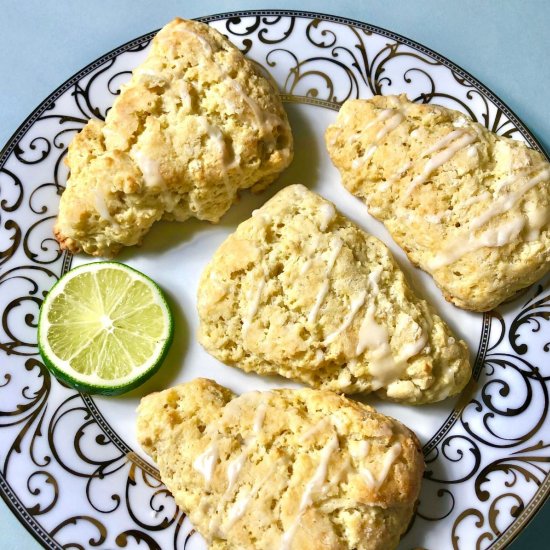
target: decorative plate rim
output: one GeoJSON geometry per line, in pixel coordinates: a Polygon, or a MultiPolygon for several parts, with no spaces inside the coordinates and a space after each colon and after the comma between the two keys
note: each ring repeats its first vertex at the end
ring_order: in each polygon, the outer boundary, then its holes
{"type": "MultiPolygon", "coordinates": [[[[262,9],[222,12],[194,18],[205,23],[240,17],[267,16],[297,17],[350,25],[373,32],[424,53],[466,80],[480,91],[508,117],[533,148],[539,151],[550,161],[550,156],[536,137],[508,105],[496,94],[469,72],[446,57],[416,41],[382,27],[347,17],[315,12],[283,9],[262,9]]],[[[126,42],[116,47],[92,61],[68,78],[60,85],[47,95],[16,129],[0,150],[0,166],[3,166],[17,144],[42,113],[52,106],[59,97],[77,82],[109,60],[154,37],[160,29],[156,29],[126,42]]],[[[522,512],[489,548],[496,550],[508,546],[528,525],[550,497],[550,472],[545,478],[531,500],[522,512]]],[[[8,508],[40,545],[46,548],[62,548],[27,511],[0,472],[0,494],[8,508]]],[[[71,256],[65,251],[62,258],[62,273],[70,267],[71,256]]],[[[481,341],[484,338],[482,334],[475,362],[476,367],[481,363],[479,354],[486,351],[481,341]]],[[[483,330],[489,316],[490,325],[490,314],[484,314],[483,330]]],[[[443,425],[454,415],[455,407],[443,425]]],[[[120,438],[107,423],[108,428],[120,438]]],[[[433,436],[427,443],[432,442],[433,436]]]]}

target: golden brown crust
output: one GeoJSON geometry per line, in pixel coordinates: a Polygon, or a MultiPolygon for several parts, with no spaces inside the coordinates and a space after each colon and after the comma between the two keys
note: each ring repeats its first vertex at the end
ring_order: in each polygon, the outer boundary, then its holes
{"type": "Polygon", "coordinates": [[[278,374],[304,382],[314,387],[349,393],[376,391],[385,399],[416,404],[439,401],[462,390],[471,375],[467,346],[456,338],[428,304],[414,295],[386,246],[337,213],[332,204],[300,185],[285,187],[238,228],[219,248],[201,276],[198,294],[199,340],[207,351],[225,363],[262,374],[278,374]]]}
{"type": "Polygon", "coordinates": [[[395,547],[410,521],[419,492],[424,466],[420,445],[414,434],[400,423],[377,412],[372,408],[327,391],[305,389],[247,393],[239,397],[210,380],[199,379],[143,398],[138,410],[138,438],[144,449],[157,463],[162,479],[195,526],[209,542],[211,548],[242,549],[271,548],[310,549],[312,540],[318,541],[316,548],[370,550],[388,550],[395,547]],[[212,468],[204,457],[213,457],[212,468]]]}
{"type": "Polygon", "coordinates": [[[337,121],[327,129],[326,140],[329,154],[341,173],[344,187],[365,201],[371,214],[382,221],[413,263],[431,274],[447,300],[462,308],[477,311],[489,310],[543,276],[550,268],[550,166],[540,153],[527,147],[524,143],[496,135],[458,112],[440,106],[409,103],[405,96],[377,96],[369,100],[351,100],[342,105],[337,121]]]}
{"type": "Polygon", "coordinates": [[[263,188],[276,178],[292,159],[292,138],[287,118],[276,90],[234,46],[218,32],[202,23],[176,19],[161,30],[154,39],[147,59],[134,70],[130,82],[123,87],[105,121],[91,120],[70,144],[66,161],[71,174],[61,200],[55,234],[62,247],[75,252],[82,250],[88,254],[113,256],[124,246],[138,244],[154,222],[163,218],[182,221],[190,217],[217,222],[235,200],[239,190],[254,187],[263,188]]]}

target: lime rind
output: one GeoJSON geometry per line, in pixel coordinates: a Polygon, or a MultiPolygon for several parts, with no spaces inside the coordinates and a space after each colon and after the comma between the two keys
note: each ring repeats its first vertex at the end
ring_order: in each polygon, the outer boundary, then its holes
{"type": "MultiPolygon", "coordinates": [[[[108,395],[116,395],[132,390],[157,372],[166,356],[173,339],[173,318],[164,294],[155,282],[142,273],[124,264],[116,262],[95,262],[76,267],[59,279],[49,292],[40,309],[38,328],[38,344],[40,353],[47,367],[58,378],[79,391],[108,395]],[[74,368],[74,359],[80,351],[73,345],[62,358],[53,350],[49,340],[53,337],[63,338],[61,326],[68,322],[73,330],[81,337],[76,339],[72,334],[72,340],[91,340],[97,349],[95,360],[100,362],[108,352],[127,358],[118,371],[110,373],[110,379],[98,376],[96,366],[90,362],[94,355],[78,364],[78,370],[74,368]],[[79,289],[78,280],[88,272],[98,274],[105,275],[108,271],[115,276],[126,277],[130,285],[138,281],[149,290],[149,294],[141,297],[142,309],[135,310],[135,303],[141,301],[136,293],[129,299],[119,287],[121,281],[99,280],[108,292],[102,292],[97,286],[93,291],[93,296],[82,312],[71,312],[69,305],[72,300],[81,302],[82,292],[90,290],[90,282],[79,289]],[[119,338],[110,338],[109,350],[102,349],[105,331],[101,325],[97,323],[97,335],[92,335],[90,318],[106,309],[111,314],[116,312],[121,322],[113,331],[132,341],[131,347],[122,345],[119,338]],[[58,298],[67,300],[67,304],[54,309],[65,313],[54,317],[53,325],[46,312],[51,312],[51,303],[58,298]],[[150,323],[153,334],[131,321],[140,318],[144,322],[156,318],[157,323],[150,323]],[[60,328],[57,335],[55,327],[58,323],[60,328]],[[124,364],[129,368],[124,373],[124,364]],[[70,285],[72,280],[78,283],[70,285]],[[165,322],[158,323],[159,318],[165,322]]],[[[55,342],[58,350],[69,342],[55,342]]]]}

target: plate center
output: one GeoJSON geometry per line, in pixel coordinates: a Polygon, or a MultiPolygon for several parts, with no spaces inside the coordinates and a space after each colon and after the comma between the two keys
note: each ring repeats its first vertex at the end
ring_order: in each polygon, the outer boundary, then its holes
{"type": "MultiPolygon", "coordinates": [[[[150,276],[166,291],[175,319],[175,335],[173,345],[165,362],[158,373],[143,385],[128,394],[114,398],[93,397],[97,410],[133,451],[146,458],[138,445],[135,434],[136,409],[142,396],[199,377],[211,378],[239,394],[250,390],[266,390],[281,387],[298,387],[300,385],[279,377],[267,377],[246,373],[221,363],[204,351],[196,339],[198,324],[196,309],[196,293],[200,274],[220,244],[243,221],[284,186],[300,182],[335,203],[340,212],[388,245],[418,294],[430,301],[458,336],[466,340],[470,348],[473,364],[480,340],[483,316],[460,310],[445,301],[429,276],[412,267],[399,247],[394,243],[382,224],[369,216],[364,205],[342,187],[339,175],[326,154],[323,136],[326,128],[336,118],[336,112],[328,107],[304,103],[294,97],[286,105],[295,138],[295,161],[277,182],[258,196],[246,191],[217,226],[193,219],[184,223],[161,222],[154,227],[140,248],[135,247],[125,250],[118,259],[150,276]]],[[[438,432],[455,406],[457,399],[449,399],[441,403],[427,406],[414,407],[384,402],[366,395],[363,400],[412,427],[424,444],[438,432]]],[[[90,261],[85,257],[74,257],[74,265],[90,261]]]]}

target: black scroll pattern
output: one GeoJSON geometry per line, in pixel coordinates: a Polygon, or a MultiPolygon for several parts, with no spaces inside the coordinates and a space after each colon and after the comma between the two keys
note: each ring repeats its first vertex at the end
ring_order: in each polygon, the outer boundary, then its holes
{"type": "Polygon", "coordinates": [[[460,411],[459,420],[438,444],[426,455],[427,469],[416,523],[438,521],[446,516],[452,518],[452,531],[450,544],[453,549],[479,548],[491,545],[505,544],[505,533],[520,517],[537,493],[548,490],[550,467],[550,443],[545,425],[548,417],[550,368],[548,361],[550,325],[550,278],[531,288],[527,300],[522,305],[525,295],[518,299],[517,307],[503,306],[504,313],[493,311],[492,344],[487,351],[474,395],[460,411]]]}

